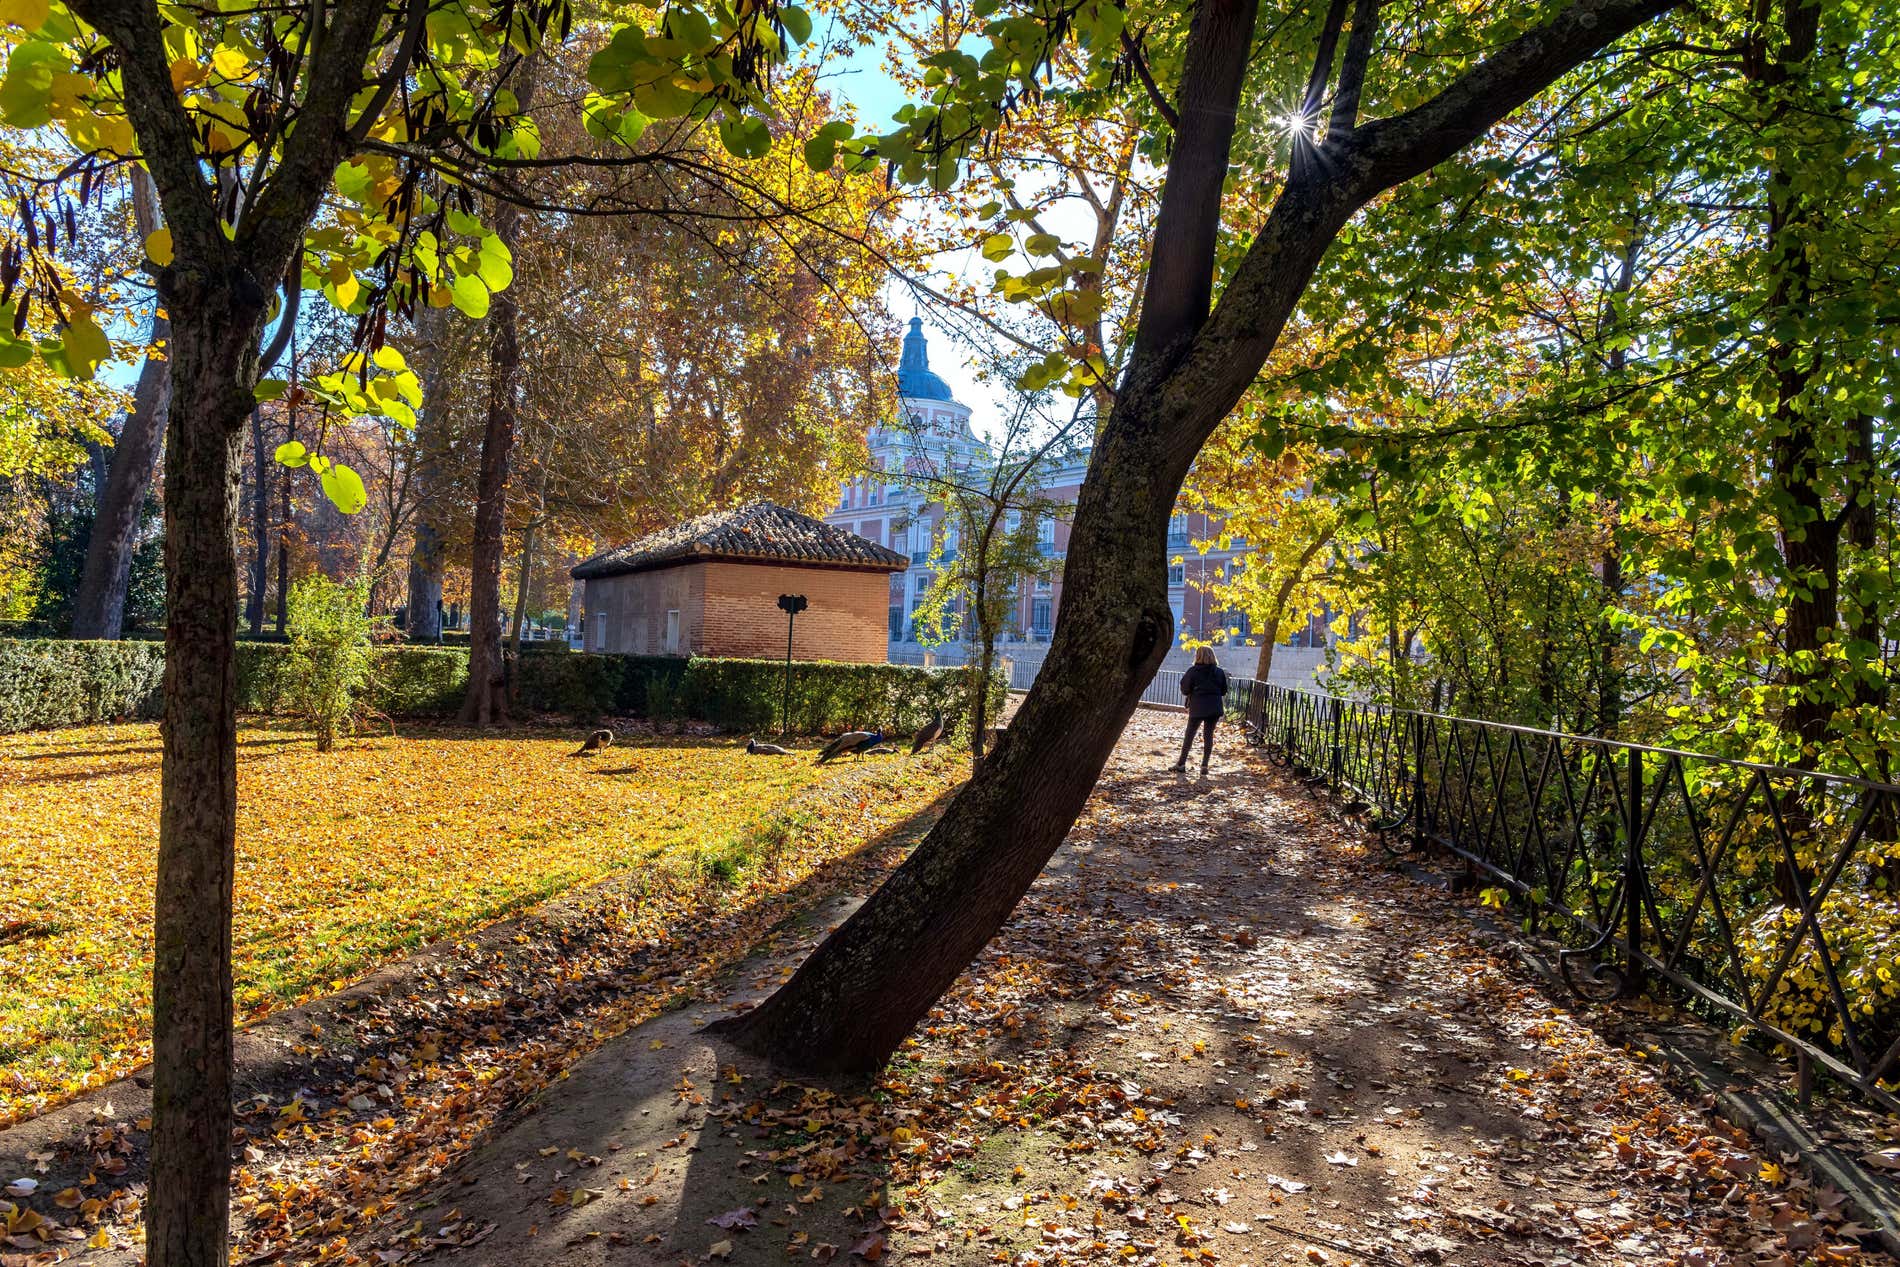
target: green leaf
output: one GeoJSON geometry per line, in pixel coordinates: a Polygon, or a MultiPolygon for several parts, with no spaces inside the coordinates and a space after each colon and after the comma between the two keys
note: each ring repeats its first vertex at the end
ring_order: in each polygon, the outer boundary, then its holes
{"type": "Polygon", "coordinates": [[[44,41],[28,40],[11,49],[4,79],[0,81],[0,117],[11,126],[28,129],[41,127],[51,122],[52,92],[55,74],[71,72],[71,63],[62,49],[44,41]]]}
{"type": "Polygon", "coordinates": [[[513,280],[512,255],[506,244],[497,236],[492,234],[483,239],[477,261],[476,273],[492,292],[506,290],[513,280]]]}
{"type": "Polygon", "coordinates": [[[813,28],[811,16],[804,9],[794,6],[789,6],[780,9],[779,17],[787,33],[795,43],[802,45],[809,39],[813,28]]]}
{"type": "Polygon", "coordinates": [[[266,403],[281,398],[287,390],[287,383],[284,379],[266,378],[259,380],[254,389],[254,399],[259,403],[266,403]]]}
{"type": "Polygon", "coordinates": [[[987,236],[982,243],[981,252],[985,259],[996,263],[1006,259],[1014,252],[1015,246],[1013,239],[1007,234],[998,233],[987,236]]]}
{"type": "Polygon", "coordinates": [[[309,455],[304,443],[292,440],[277,446],[274,456],[278,463],[288,468],[298,468],[309,464],[309,455]]]}
{"type": "Polygon", "coordinates": [[[339,463],[331,466],[322,474],[321,485],[325,496],[344,514],[356,514],[367,505],[367,493],[362,479],[349,467],[339,463]]]}
{"type": "Polygon", "coordinates": [[[70,377],[86,380],[92,379],[99,365],[111,357],[110,341],[102,329],[88,316],[72,322],[63,330],[60,342],[60,364],[53,366],[70,377]]]}
{"type": "Polygon", "coordinates": [[[465,315],[473,319],[480,319],[486,316],[490,303],[490,291],[478,275],[457,276],[451,285],[452,301],[455,307],[465,315]]]}
{"type": "Polygon", "coordinates": [[[769,129],[763,120],[752,116],[746,116],[739,119],[722,119],[719,125],[719,133],[722,143],[729,152],[740,159],[757,159],[769,152],[771,141],[769,129]]]}
{"type": "Polygon", "coordinates": [[[34,349],[31,343],[8,336],[0,336],[0,369],[12,369],[22,367],[33,359],[34,349]]]}
{"type": "Polygon", "coordinates": [[[835,160],[836,152],[836,142],[828,137],[818,135],[806,140],[804,147],[804,157],[807,165],[813,172],[823,172],[829,170],[835,160]]]}

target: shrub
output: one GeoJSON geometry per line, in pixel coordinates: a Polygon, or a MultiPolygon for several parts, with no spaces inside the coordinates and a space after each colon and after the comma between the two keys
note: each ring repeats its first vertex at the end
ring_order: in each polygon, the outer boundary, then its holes
{"type": "MultiPolygon", "coordinates": [[[[14,640],[0,638],[0,733],[74,725],[87,725],[126,718],[155,719],[162,715],[163,643],[145,640],[120,641],[14,640]]],[[[394,646],[374,650],[371,675],[360,696],[368,706],[394,717],[444,715],[456,711],[467,682],[467,654],[453,649],[394,646]]],[[[281,643],[240,641],[234,654],[238,712],[279,714],[291,711],[291,647],[281,643]]]]}
{"type": "Polygon", "coordinates": [[[620,655],[588,655],[549,651],[528,655],[524,652],[517,663],[518,700],[527,710],[560,713],[585,721],[606,715],[649,716],[656,712],[649,693],[659,688],[662,713],[680,702],[680,683],[687,673],[688,661],[681,657],[620,655]]]}
{"type": "Polygon", "coordinates": [[[467,689],[468,653],[458,649],[415,646],[394,646],[377,649],[371,680],[365,696],[371,706],[392,717],[444,716],[456,712],[467,689]]]}
{"type": "MultiPolygon", "coordinates": [[[[585,721],[608,713],[666,720],[693,716],[730,730],[776,731],[784,690],[784,661],[768,660],[573,654],[521,658],[520,699],[529,709],[562,713],[585,721]]],[[[966,705],[962,669],[796,661],[792,666],[791,725],[799,733],[821,733],[859,726],[881,726],[897,734],[913,731],[941,709],[954,725],[966,705]]],[[[1000,708],[1006,692],[1000,673],[992,680],[991,710],[1000,708]]]]}
{"type": "Polygon", "coordinates": [[[614,706],[620,692],[625,668],[619,657],[537,654],[520,656],[516,667],[517,701],[527,710],[565,714],[583,720],[592,720],[605,714],[621,711],[614,706]]]}
{"type": "MultiPolygon", "coordinates": [[[[793,662],[791,675],[790,728],[797,733],[824,733],[856,727],[880,727],[897,734],[913,732],[941,710],[953,726],[960,720],[966,701],[963,669],[879,664],[793,662]]],[[[722,727],[741,730],[777,729],[784,691],[784,661],[695,658],[686,676],[692,713],[722,727]]],[[[999,673],[991,682],[991,707],[999,708],[1007,690],[999,673]]]]}
{"type": "Polygon", "coordinates": [[[155,718],[161,714],[163,697],[163,645],[149,642],[42,640],[0,640],[0,733],[69,725],[85,725],[126,718],[155,718]]]}
{"type": "Polygon", "coordinates": [[[374,667],[373,635],[378,621],[367,614],[367,586],[361,583],[338,583],[317,572],[294,582],[288,596],[289,653],[286,668],[290,706],[315,727],[318,751],[329,751],[344,728],[352,729],[361,706],[357,694],[370,683],[374,667]]]}

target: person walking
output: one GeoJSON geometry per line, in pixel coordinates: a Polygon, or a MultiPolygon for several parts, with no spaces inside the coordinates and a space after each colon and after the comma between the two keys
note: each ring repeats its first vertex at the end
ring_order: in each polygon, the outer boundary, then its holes
{"type": "Polygon", "coordinates": [[[1193,665],[1182,674],[1180,685],[1187,706],[1188,722],[1179,759],[1170,769],[1177,772],[1185,772],[1197,727],[1204,727],[1201,766],[1202,776],[1207,774],[1216,724],[1223,714],[1225,696],[1228,689],[1228,677],[1218,664],[1212,648],[1204,646],[1196,650],[1193,665]]]}

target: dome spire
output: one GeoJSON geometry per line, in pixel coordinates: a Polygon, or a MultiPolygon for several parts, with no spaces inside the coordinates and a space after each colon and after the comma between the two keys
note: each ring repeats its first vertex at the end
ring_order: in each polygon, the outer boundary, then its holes
{"type": "Polygon", "coordinates": [[[954,402],[953,394],[945,381],[929,369],[927,343],[921,318],[914,315],[910,320],[908,332],[904,337],[898,376],[899,396],[911,399],[945,401],[954,402]]]}

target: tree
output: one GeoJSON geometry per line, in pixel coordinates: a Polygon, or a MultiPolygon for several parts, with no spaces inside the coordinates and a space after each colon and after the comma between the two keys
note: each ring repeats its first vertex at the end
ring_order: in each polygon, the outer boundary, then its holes
{"type": "MultiPolygon", "coordinates": [[[[72,637],[117,640],[121,632],[141,513],[151,487],[169,413],[171,384],[165,350],[171,326],[162,304],[153,303],[147,336],[148,350],[134,389],[132,404],[116,439],[108,479],[100,493],[84,566],[73,600],[72,637]]],[[[146,170],[134,168],[129,183],[138,239],[143,242],[160,231],[158,195],[146,170]]]]}
{"type": "Polygon", "coordinates": [[[180,6],[145,0],[75,0],[20,11],[0,92],[0,116],[15,130],[57,126],[79,156],[20,208],[24,234],[7,244],[0,363],[14,368],[33,360],[87,378],[112,352],[93,305],[62,284],[51,259],[61,235],[116,168],[135,161],[152,175],[166,228],[145,241],[158,302],[169,317],[170,420],[164,472],[169,599],[154,965],[153,1181],[147,1204],[147,1260],[156,1267],[222,1263],[226,1255],[232,1048],[230,949],[235,820],[234,644],[238,594],[236,499],[241,438],[253,406],[284,388],[264,378],[296,328],[295,310],[307,290],[356,317],[357,350],[338,368],[301,384],[320,414],[314,430],[280,448],[281,459],[318,476],[327,497],[347,513],[368,502],[360,475],[322,452],[329,418],[382,415],[412,423],[421,390],[388,336],[388,312],[449,305],[479,317],[511,278],[506,247],[474,217],[477,194],[525,202],[517,174],[578,162],[677,170],[680,187],[669,200],[605,199],[578,214],[668,212],[713,178],[658,146],[634,148],[653,119],[695,119],[738,156],[769,151],[769,70],[811,26],[803,10],[770,2],[733,9],[670,6],[654,39],[632,22],[616,27],[587,67],[593,87],[578,99],[593,153],[549,157],[511,85],[531,48],[568,39],[572,16],[564,0],[430,5],[417,0],[344,0],[285,10],[180,6]],[[423,187],[430,171],[452,178],[442,197],[423,187]]]}
{"type": "MultiPolygon", "coordinates": [[[[1417,81],[1377,60],[1377,3],[1335,0],[1319,28],[1304,27],[1308,88],[1289,128],[1289,158],[1279,195],[1244,247],[1231,253],[1219,302],[1212,303],[1221,256],[1222,192],[1244,100],[1273,99],[1272,86],[1248,88],[1249,65],[1285,66],[1294,22],[1274,23],[1263,58],[1253,58],[1257,5],[1251,0],[1206,0],[1189,21],[1174,98],[1178,127],[1154,229],[1146,287],[1130,362],[1095,447],[1070,538],[1062,612],[1046,665],[1000,745],[905,864],[762,1005],[721,1025],[740,1046],[804,1069],[867,1069],[881,1063],[994,933],[1063,838],[1173,637],[1162,542],[1185,475],[1201,446],[1254,380],[1330,243],[1346,224],[1381,193],[1433,168],[1600,50],[1671,7],[1668,0],[1575,0],[1524,26],[1517,12],[1485,11],[1497,24],[1462,46],[1493,49],[1417,81]],[[1367,122],[1359,118],[1368,85],[1388,91],[1395,113],[1367,122]]],[[[1002,109],[995,84],[1010,66],[1047,66],[1047,28],[999,19],[988,30],[993,52],[944,54],[942,96],[916,128],[926,136],[975,134],[1002,109]]],[[[1123,12],[1085,8],[1060,24],[1092,50],[1111,46],[1123,12]]]]}
{"type": "Polygon", "coordinates": [[[996,643],[1012,613],[1020,609],[1025,583],[1053,575],[1057,561],[1042,550],[1040,526],[1067,508],[1041,491],[1048,472],[1073,449],[1070,437],[1083,417],[1079,407],[1068,420],[1036,438],[1031,426],[1037,419],[1036,398],[1024,396],[985,464],[944,469],[918,460],[903,480],[934,501],[941,512],[928,561],[934,576],[915,617],[925,642],[942,643],[964,635],[972,646],[966,661],[973,764],[983,760],[989,726],[988,699],[996,661],[996,643]]]}

